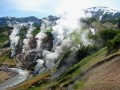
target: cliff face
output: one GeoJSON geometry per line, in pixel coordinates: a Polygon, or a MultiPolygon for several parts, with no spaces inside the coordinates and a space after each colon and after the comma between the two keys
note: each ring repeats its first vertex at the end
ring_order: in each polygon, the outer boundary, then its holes
{"type": "MultiPolygon", "coordinates": [[[[51,50],[53,47],[53,37],[51,33],[46,33],[47,35],[43,40],[40,48],[42,49],[39,51],[36,49],[37,43],[38,38],[36,38],[33,36],[29,38],[28,46],[28,50],[27,53],[22,52],[16,53],[16,54],[19,64],[18,63],[19,67],[30,69],[30,68],[33,69],[30,67],[34,67],[36,65],[36,61],[39,59],[40,59],[44,58],[42,56],[43,51],[41,50],[46,50],[51,51],[51,50]]],[[[21,45],[21,50],[19,48],[19,51],[23,51],[22,50],[22,46],[21,45]]]]}

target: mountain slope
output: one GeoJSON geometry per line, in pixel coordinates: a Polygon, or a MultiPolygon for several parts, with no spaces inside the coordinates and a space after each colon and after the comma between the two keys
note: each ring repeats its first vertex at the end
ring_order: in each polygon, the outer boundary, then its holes
{"type": "Polygon", "coordinates": [[[90,89],[94,90],[102,90],[100,89],[105,90],[119,90],[120,88],[120,84],[119,86],[120,81],[120,77],[119,73],[120,75],[120,69],[119,71],[120,67],[119,65],[120,63],[120,56],[117,57],[106,63],[105,63],[102,65],[94,69],[85,76],[84,78],[87,78],[87,80],[84,86],[86,88],[82,90],[86,90],[90,89]]]}
{"type": "MultiPolygon", "coordinates": [[[[19,29],[16,27],[14,27],[13,31],[10,36],[11,43],[12,47],[16,47],[8,51],[8,54],[0,58],[1,59],[1,63],[3,64],[7,56],[8,60],[17,59],[16,62],[18,63],[14,66],[19,68],[26,69],[30,72],[29,76],[27,80],[21,84],[13,87],[12,90],[16,90],[20,89],[25,90],[71,90],[76,89],[80,90],[84,89],[88,89],[87,84],[89,87],[91,79],[93,79],[94,73],[96,76],[98,72],[100,76],[102,71],[100,72],[93,71],[95,70],[99,70],[100,71],[99,66],[100,67],[104,68],[107,72],[106,63],[110,66],[112,62],[117,56],[119,59],[120,53],[120,52],[109,54],[106,48],[104,48],[103,44],[107,44],[103,42],[106,38],[102,38],[101,35],[101,31],[106,31],[106,29],[110,31],[107,27],[104,27],[102,23],[98,20],[93,21],[91,25],[87,24],[87,22],[80,22],[84,25],[80,28],[77,28],[72,32],[68,34],[67,35],[65,31],[69,29],[70,25],[66,26],[67,28],[61,29],[61,26],[56,22],[55,24],[59,26],[55,29],[52,30],[49,26],[54,27],[54,22],[55,18],[57,21],[56,17],[50,16],[46,18],[41,19],[45,22],[42,22],[41,27],[41,32],[39,28],[37,30],[33,29],[32,26],[28,30],[26,29],[27,32],[25,34],[25,29],[21,30],[20,28],[20,34],[23,33],[22,38],[21,36],[19,41],[17,38],[18,43],[14,42],[12,42],[16,36],[16,38],[20,35],[17,33],[11,38],[12,33],[19,29]],[[54,46],[54,39],[58,40],[54,46]],[[62,35],[63,33],[64,35],[63,40],[61,39],[62,35]],[[32,35],[32,34],[34,30],[35,30],[34,35],[32,35]],[[52,26],[50,26],[51,22],[53,22],[52,26]],[[60,36],[58,33],[60,30],[60,36]],[[55,36],[53,38],[53,35],[57,35],[55,36]]],[[[119,30],[113,29],[115,30],[111,30],[111,32],[116,30],[116,31],[115,35],[109,33],[108,34],[112,35],[112,38],[108,36],[108,40],[109,39],[113,41],[115,36],[116,35],[120,35],[120,32],[116,32],[119,30]]],[[[95,11],[97,15],[99,11],[104,11],[95,8],[94,10],[95,11]]],[[[119,37],[116,42],[117,42],[118,46],[120,45],[120,41],[119,40],[118,41],[119,37]]],[[[99,82],[102,78],[97,77],[99,82]]],[[[88,9],[91,14],[91,10],[93,9],[88,9]]],[[[115,64],[111,67],[115,67],[116,61],[115,64]]],[[[112,74],[110,70],[109,72],[107,73],[112,74]]],[[[7,45],[8,48],[11,45],[7,45]]],[[[95,78],[94,81],[98,81],[95,78]]],[[[64,25],[66,24],[62,23],[64,27],[64,25]]],[[[100,84],[96,82],[95,84],[100,84]]],[[[103,15],[105,14],[101,14],[99,15],[103,15]]],[[[117,43],[113,43],[111,44],[115,44],[117,43]]],[[[103,72],[105,75],[107,74],[103,72]]],[[[117,74],[113,75],[116,76],[117,74]]],[[[110,25],[109,22],[108,25],[110,25]]]]}
{"type": "Polygon", "coordinates": [[[16,86],[9,90],[17,90],[18,88],[24,90],[49,90],[47,89],[61,90],[65,89],[66,90],[102,90],[111,90],[110,88],[113,88],[112,90],[119,90],[120,84],[119,86],[120,81],[118,77],[119,77],[119,67],[120,51],[116,53],[112,54],[108,56],[106,56],[106,50],[105,48],[90,56],[85,58],[72,67],[65,73],[60,77],[54,80],[50,79],[52,73],[54,72],[53,69],[41,75],[39,75],[35,77],[34,78],[27,81],[20,85],[16,86]],[[119,89],[113,89],[116,88],[118,88],[119,89]],[[102,81],[100,80],[103,79],[102,81]],[[101,82],[103,83],[100,83],[101,82]]]}
{"type": "Polygon", "coordinates": [[[92,7],[85,10],[84,11],[88,17],[92,17],[97,19],[101,21],[107,21],[117,19],[120,17],[120,12],[116,10],[110,9],[107,7],[97,6],[99,7],[92,7]]]}
{"type": "Polygon", "coordinates": [[[47,21],[53,22],[57,20],[58,18],[58,17],[50,15],[50,16],[44,18],[40,19],[39,19],[36,17],[32,16],[20,18],[12,17],[1,17],[0,20],[0,26],[13,26],[15,24],[21,24],[26,25],[28,23],[33,23],[34,26],[40,26],[42,22],[42,19],[45,20],[49,20],[47,21]]]}
{"type": "MultiPolygon", "coordinates": [[[[120,17],[120,12],[116,10],[110,9],[107,7],[97,6],[99,7],[93,7],[83,10],[86,14],[87,17],[92,17],[97,19],[101,21],[108,21],[112,20],[117,19],[120,17]]],[[[59,17],[54,16],[50,15],[50,16],[42,18],[42,19],[40,19],[39,19],[36,17],[32,16],[20,18],[12,17],[1,17],[0,20],[0,26],[9,26],[19,23],[23,24],[23,25],[28,23],[31,22],[35,25],[33,26],[40,26],[42,22],[42,20],[43,19],[43,20],[47,20],[51,22],[55,21],[59,19],[59,17]]]]}

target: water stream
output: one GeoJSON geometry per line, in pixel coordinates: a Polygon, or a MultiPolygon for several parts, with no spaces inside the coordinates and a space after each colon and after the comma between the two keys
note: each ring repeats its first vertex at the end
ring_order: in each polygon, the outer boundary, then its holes
{"type": "Polygon", "coordinates": [[[25,70],[23,70],[19,68],[9,68],[9,69],[17,72],[19,73],[15,76],[11,78],[0,84],[0,90],[7,90],[5,89],[16,85],[21,83],[26,80],[29,74],[29,72],[25,70]]]}

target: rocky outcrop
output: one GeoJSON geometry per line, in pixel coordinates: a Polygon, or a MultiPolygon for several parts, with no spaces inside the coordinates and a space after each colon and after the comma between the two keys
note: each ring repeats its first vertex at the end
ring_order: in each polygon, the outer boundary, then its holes
{"type": "Polygon", "coordinates": [[[34,36],[30,38],[30,42],[29,40],[28,44],[30,48],[26,53],[20,52],[22,53],[18,53],[16,56],[17,58],[17,62],[20,63],[16,65],[19,67],[21,67],[29,69],[33,69],[33,68],[36,64],[36,60],[41,59],[42,59],[42,54],[43,50],[46,50],[51,51],[51,50],[53,46],[53,39],[54,39],[52,34],[49,32],[47,32],[46,35],[47,35],[43,40],[41,44],[41,48],[40,46],[41,49],[40,50],[36,49],[37,43],[37,38],[34,37],[34,36]]]}

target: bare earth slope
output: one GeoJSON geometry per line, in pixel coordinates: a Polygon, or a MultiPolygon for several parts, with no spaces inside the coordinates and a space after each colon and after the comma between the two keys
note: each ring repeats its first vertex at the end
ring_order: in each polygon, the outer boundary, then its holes
{"type": "Polygon", "coordinates": [[[87,80],[84,87],[85,87],[84,90],[120,90],[120,56],[119,56],[115,58],[110,61],[108,61],[108,62],[101,65],[96,68],[95,68],[88,73],[84,78],[88,79],[87,80]]]}

